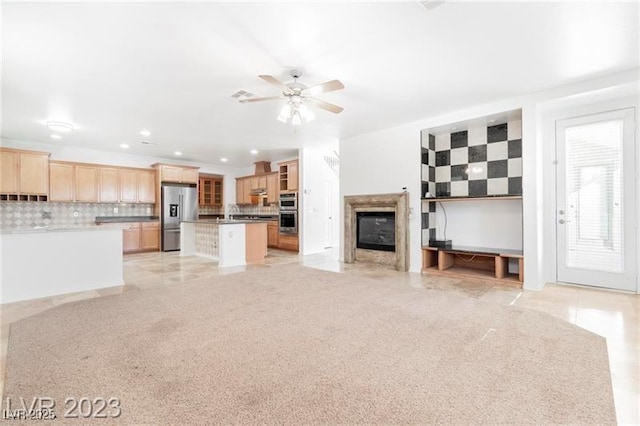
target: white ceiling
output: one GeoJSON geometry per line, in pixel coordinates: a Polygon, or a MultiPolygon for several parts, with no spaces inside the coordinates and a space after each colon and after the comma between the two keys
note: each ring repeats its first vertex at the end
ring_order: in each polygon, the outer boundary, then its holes
{"type": "Polygon", "coordinates": [[[428,11],[417,2],[397,3],[344,3],[4,3],[2,15],[2,137],[52,144],[44,120],[72,121],[78,129],[58,143],[117,152],[121,143],[131,144],[130,153],[172,157],[175,150],[183,151],[185,158],[216,164],[220,157],[229,157],[229,165],[246,166],[256,159],[247,152],[253,148],[261,151],[257,159],[276,159],[302,146],[320,145],[437,114],[638,67],[638,3],[446,3],[428,11]],[[297,128],[275,121],[280,102],[241,104],[229,96],[240,88],[266,97],[279,92],[256,77],[268,73],[285,80],[291,67],[304,69],[303,83],[312,84],[336,78],[345,83],[345,90],[319,96],[346,109],[338,116],[317,109],[315,122],[297,128]],[[140,145],[142,138],[158,142],[156,147],[140,145]],[[144,127],[153,133],[148,139],[137,134],[144,127]]]}

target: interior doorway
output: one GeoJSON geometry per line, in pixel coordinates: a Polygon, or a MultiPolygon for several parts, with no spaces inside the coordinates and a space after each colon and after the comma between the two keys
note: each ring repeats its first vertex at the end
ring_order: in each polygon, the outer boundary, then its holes
{"type": "Polygon", "coordinates": [[[556,123],[556,157],[557,161],[556,194],[557,281],[622,290],[635,291],[637,271],[635,161],[635,109],[629,108],[561,120],[556,123]]]}

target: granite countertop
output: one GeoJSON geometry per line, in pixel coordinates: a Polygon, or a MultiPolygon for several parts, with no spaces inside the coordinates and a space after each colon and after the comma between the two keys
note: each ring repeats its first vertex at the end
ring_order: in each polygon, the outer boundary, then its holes
{"type": "Polygon", "coordinates": [[[156,216],[99,216],[95,218],[95,224],[108,223],[115,223],[138,222],[145,222],[158,221],[160,217],[156,216]]]}
{"type": "Polygon", "coordinates": [[[220,220],[214,219],[203,219],[199,220],[186,220],[181,222],[186,223],[190,223],[213,224],[224,225],[237,224],[267,223],[271,220],[259,219],[224,219],[220,220]]]}
{"type": "Polygon", "coordinates": [[[120,225],[116,224],[110,225],[100,225],[90,224],[88,225],[50,226],[36,226],[27,228],[5,229],[0,229],[0,235],[13,234],[41,233],[56,232],[71,232],[94,231],[99,231],[120,230],[124,228],[120,225]]]}

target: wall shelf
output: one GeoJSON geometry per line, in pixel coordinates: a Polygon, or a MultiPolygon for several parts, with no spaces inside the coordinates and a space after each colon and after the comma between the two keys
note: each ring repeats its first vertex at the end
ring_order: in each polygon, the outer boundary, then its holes
{"type": "Polygon", "coordinates": [[[472,197],[438,197],[422,198],[421,201],[435,201],[439,202],[450,201],[466,201],[489,200],[522,200],[522,195],[505,196],[499,195],[501,196],[472,197]]]}

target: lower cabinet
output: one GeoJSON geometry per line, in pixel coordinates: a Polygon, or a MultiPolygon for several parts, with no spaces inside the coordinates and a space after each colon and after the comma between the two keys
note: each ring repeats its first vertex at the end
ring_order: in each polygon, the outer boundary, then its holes
{"type": "Polygon", "coordinates": [[[160,233],[159,222],[136,222],[134,223],[128,223],[124,224],[125,228],[123,230],[123,253],[130,253],[144,251],[152,251],[160,249],[160,233]]]}
{"type": "Polygon", "coordinates": [[[298,235],[296,234],[287,234],[279,233],[278,238],[278,248],[286,250],[297,251],[299,250],[298,235]]]}
{"type": "Polygon", "coordinates": [[[159,222],[141,222],[142,227],[141,238],[141,250],[160,250],[160,231],[159,222]]]}
{"type": "Polygon", "coordinates": [[[274,221],[267,224],[267,243],[268,247],[278,248],[279,244],[279,231],[278,222],[274,221]]]}

